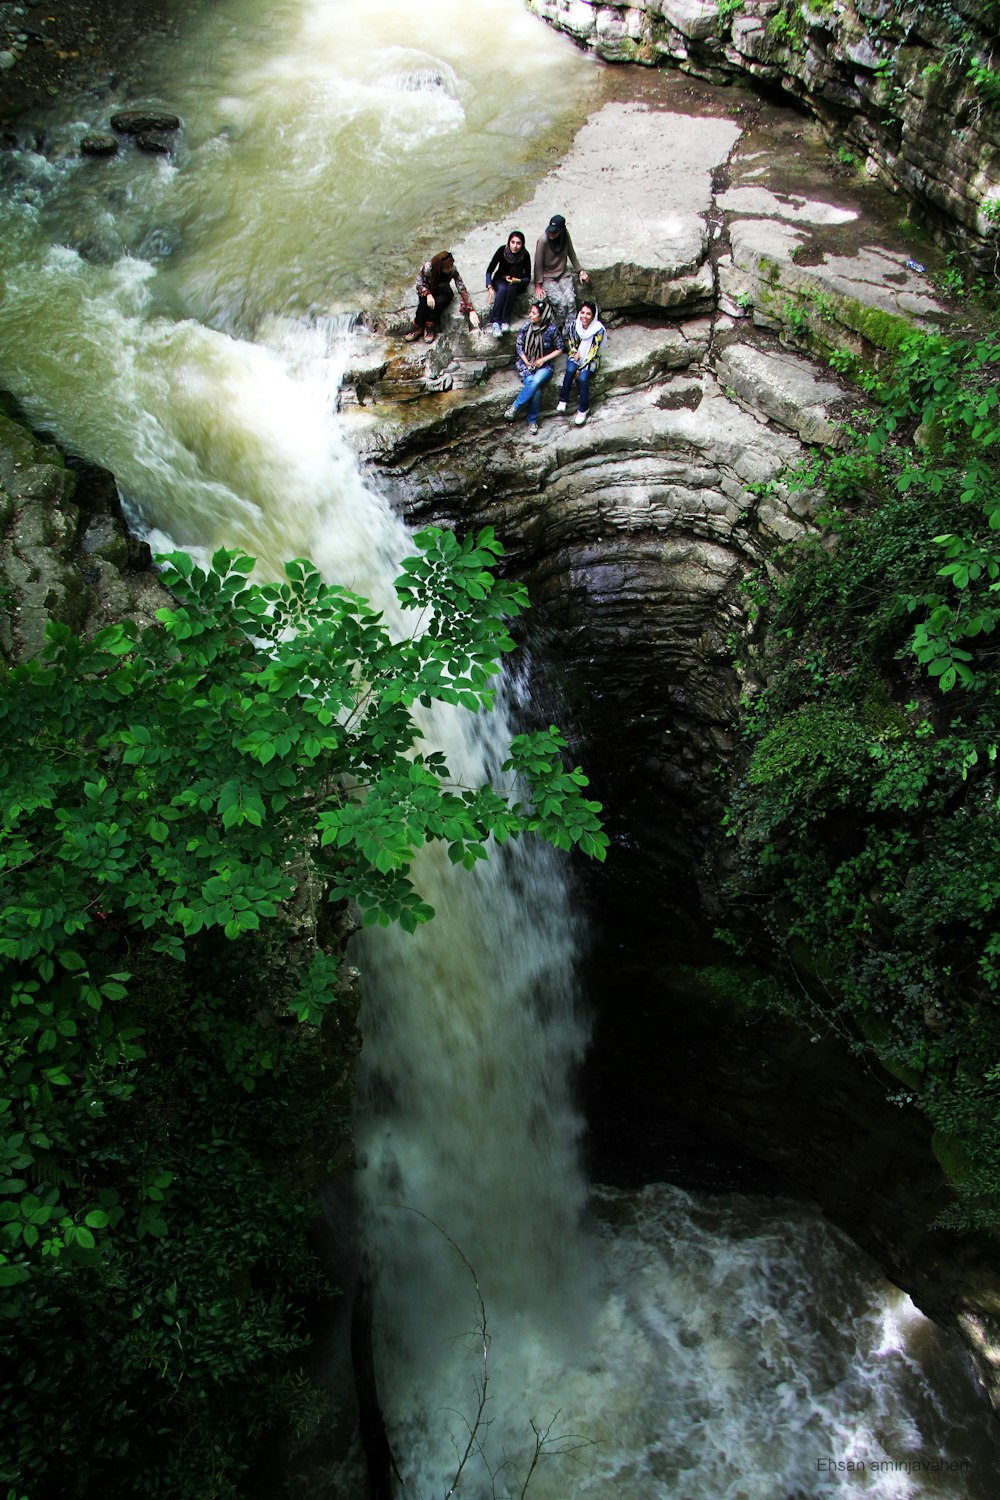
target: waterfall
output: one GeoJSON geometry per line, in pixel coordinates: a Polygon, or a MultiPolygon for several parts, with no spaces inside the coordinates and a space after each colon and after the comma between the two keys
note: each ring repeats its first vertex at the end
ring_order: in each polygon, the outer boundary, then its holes
{"type": "MultiPolygon", "coordinates": [[[[587,1037],[574,997],[580,933],[564,859],[527,842],[506,846],[472,873],[453,869],[435,848],[421,854],[413,878],[438,915],[419,933],[367,932],[358,943],[366,993],[358,1143],[369,1259],[375,1274],[376,1363],[392,1441],[411,1496],[444,1500],[472,1429],[482,1445],[462,1475],[460,1494],[518,1497],[534,1457],[530,1500],[773,1500],[800,1496],[988,1499],[995,1460],[960,1354],[817,1213],[794,1203],[697,1196],[658,1184],[633,1194],[585,1188],[572,1080],[587,1037]],[[488,1403],[476,1427],[486,1318],[488,1403]]],[[[72,99],[49,127],[47,153],[30,140],[4,164],[8,200],[0,233],[0,381],[50,433],[117,475],[134,521],[156,548],[242,546],[271,574],[290,556],[311,555],[326,576],[367,595],[393,619],[392,581],[412,542],[382,494],[365,481],[337,423],[335,393],[350,350],[350,316],[381,279],[403,285],[424,252],[527,192],[551,148],[584,112],[594,66],[507,0],[480,11],[458,0],[420,7],[394,0],[221,0],[194,19],[183,41],[148,60],[148,88],[176,105],[186,124],[176,159],[81,163],[72,146],[100,106],[72,99]]],[[[524,683],[508,682],[490,716],[443,709],[420,727],[462,781],[497,780],[524,683]]],[[[343,1500],[364,1492],[356,1454],[344,1462],[343,1500]]]]}
{"type": "MultiPolygon", "coordinates": [[[[414,869],[418,887],[436,909],[435,919],[411,937],[387,931],[365,939],[361,961],[366,999],[363,1013],[362,1110],[356,1130],[369,1239],[376,1277],[377,1349],[383,1396],[404,1470],[417,1473],[415,1494],[441,1495],[477,1409],[484,1312],[490,1341],[486,1367],[490,1425],[478,1433],[485,1451],[463,1479],[463,1493],[477,1494],[503,1456],[531,1452],[534,1409],[524,1398],[540,1358],[568,1366],[587,1348],[595,1274],[581,1226],[585,1190],[576,1149],[581,1127],[571,1098],[570,1071],[586,1039],[574,1002],[577,936],[562,858],[530,842],[508,845],[471,873],[452,868],[440,846],[425,850],[414,869]]],[[[475,721],[447,711],[426,727],[428,739],[446,746],[449,765],[463,781],[497,780],[510,729],[505,703],[475,721]]]]}

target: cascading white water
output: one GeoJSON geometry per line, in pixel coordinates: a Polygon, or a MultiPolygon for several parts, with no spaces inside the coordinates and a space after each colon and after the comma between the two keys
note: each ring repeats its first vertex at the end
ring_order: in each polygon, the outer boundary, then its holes
{"type": "MultiPolygon", "coordinates": [[[[573,1003],[574,915],[560,860],[526,846],[510,848],[470,876],[427,852],[415,878],[439,915],[419,934],[366,936],[364,1104],[357,1131],[378,1281],[377,1362],[392,1440],[410,1492],[434,1500],[446,1493],[476,1410],[478,1277],[491,1336],[485,1454],[462,1475],[463,1494],[519,1494],[538,1432],[549,1432],[529,1493],[542,1499],[740,1500],[822,1496],[988,1496],[992,1447],[975,1426],[958,1356],[933,1353],[929,1325],[811,1213],[791,1205],[699,1201],[673,1188],[598,1195],[595,1229],[580,1229],[584,1202],[570,1074],[585,1040],[573,1003]],[[970,1468],[923,1470],[936,1459],[970,1468]]],[[[50,127],[55,150],[5,160],[9,201],[0,237],[0,383],[73,448],[114,470],[153,545],[244,546],[271,572],[288,556],[311,554],[324,572],[392,609],[391,583],[410,541],[381,496],[366,486],[337,426],[333,402],[345,353],[346,323],[336,318],[381,277],[407,280],[421,255],[533,177],[547,147],[581,112],[594,66],[525,15],[516,0],[493,0],[486,13],[455,0],[414,7],[396,0],[221,0],[178,45],[148,60],[148,84],[184,115],[184,147],[174,163],[131,155],[98,165],[57,149],[102,120],[91,102],[50,127]]],[[[507,704],[486,720],[447,710],[425,729],[465,781],[496,774],[509,732],[507,704]]],[[[341,1494],[363,1492],[357,1469],[345,1469],[341,1494]]]]}
{"type": "MultiPolygon", "coordinates": [[[[585,1192],[576,1149],[580,1126],[569,1092],[569,1069],[582,1050],[584,1034],[574,1008],[574,932],[563,864],[545,850],[528,844],[507,847],[470,875],[454,870],[441,849],[427,850],[414,867],[416,882],[435,907],[436,918],[411,939],[398,932],[367,939],[361,962],[365,979],[363,1097],[357,1135],[376,1284],[376,1348],[381,1391],[401,1465],[423,1495],[444,1494],[455,1467],[452,1443],[465,1447],[465,1421],[475,1421],[482,1330],[472,1276],[481,1288],[491,1341],[487,1367],[490,1427],[479,1431],[485,1452],[463,1477],[463,1492],[486,1495],[484,1467],[531,1441],[531,1412],[522,1397],[541,1350],[549,1361],[570,1367],[583,1348],[593,1276],[580,1226],[585,1192]]],[[[437,716],[428,733],[445,746],[450,767],[465,781],[500,780],[500,763],[508,733],[505,711],[478,719],[437,716]]]]}

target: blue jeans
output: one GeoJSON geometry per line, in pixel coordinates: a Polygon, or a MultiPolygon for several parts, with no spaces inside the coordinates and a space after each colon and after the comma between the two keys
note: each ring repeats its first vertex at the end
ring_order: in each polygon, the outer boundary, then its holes
{"type": "Polygon", "coordinates": [[[522,406],[527,406],[527,421],[538,421],[541,397],[541,388],[552,376],[553,370],[550,362],[525,377],[520,391],[513,404],[515,410],[519,410],[522,406]]]}
{"type": "Polygon", "coordinates": [[[583,412],[589,411],[589,387],[592,370],[588,367],[578,367],[574,360],[568,359],[559,399],[564,403],[568,400],[574,376],[576,377],[578,386],[578,411],[583,412]]]}
{"type": "Polygon", "coordinates": [[[529,285],[525,280],[509,284],[502,275],[493,280],[494,297],[488,313],[491,322],[502,324],[512,322],[514,304],[517,297],[529,285]]]}

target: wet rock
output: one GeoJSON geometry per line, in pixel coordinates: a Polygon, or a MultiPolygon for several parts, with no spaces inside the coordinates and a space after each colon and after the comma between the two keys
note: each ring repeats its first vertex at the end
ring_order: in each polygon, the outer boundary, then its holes
{"type": "Polygon", "coordinates": [[[80,145],[81,154],[99,157],[104,157],[116,154],[120,146],[117,138],[111,135],[102,133],[90,133],[81,138],[80,145]]]}
{"type": "Polygon", "coordinates": [[[85,525],[80,540],[80,553],[83,558],[100,557],[117,569],[124,570],[129,564],[129,546],[122,529],[111,515],[93,516],[85,525]]]}
{"type": "Polygon", "coordinates": [[[165,155],[170,153],[173,148],[173,143],[170,137],[160,132],[148,131],[143,131],[135,135],[136,145],[142,150],[150,154],[165,155]]]}
{"type": "Polygon", "coordinates": [[[128,109],[118,111],[112,115],[110,123],[113,129],[123,133],[137,135],[145,133],[172,132],[177,131],[181,124],[179,116],[166,110],[151,109],[128,109]]]}
{"type": "Polygon", "coordinates": [[[64,465],[61,453],[12,419],[0,413],[0,651],[6,659],[27,659],[41,652],[48,623],[55,620],[85,634],[123,616],[148,624],[169,598],[149,568],[149,546],[131,539],[121,518],[116,486],[107,471],[75,459],[64,465]]]}

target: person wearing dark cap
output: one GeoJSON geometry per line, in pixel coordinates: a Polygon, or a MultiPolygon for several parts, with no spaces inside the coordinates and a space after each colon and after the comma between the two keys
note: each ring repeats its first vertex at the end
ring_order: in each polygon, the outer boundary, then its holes
{"type": "Polygon", "coordinates": [[[534,259],[534,275],[536,300],[546,298],[551,305],[555,319],[564,333],[573,327],[577,312],[575,287],[570,266],[575,270],[583,284],[589,283],[589,275],[580,265],[565,218],[560,213],[552,216],[544,233],[536,243],[534,259]]]}

